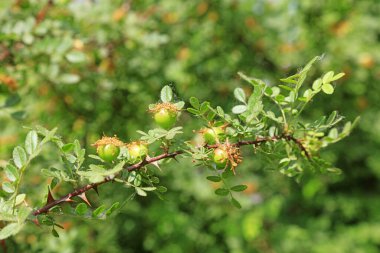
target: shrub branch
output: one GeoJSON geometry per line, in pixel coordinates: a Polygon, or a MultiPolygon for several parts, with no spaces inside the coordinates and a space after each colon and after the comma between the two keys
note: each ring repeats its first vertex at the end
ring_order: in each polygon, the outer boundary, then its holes
{"type": "MultiPolygon", "coordinates": [[[[105,179],[99,182],[95,183],[91,183],[84,186],[76,189],[68,194],[56,200],[50,201],[44,206],[34,211],[32,215],[37,216],[46,213],[52,208],[62,203],[67,202],[72,202],[73,197],[79,196],[92,189],[97,191],[97,187],[108,182],[113,181],[113,177],[106,177],[105,179]]],[[[309,160],[311,157],[309,153],[302,143],[302,141],[289,134],[280,135],[271,137],[259,137],[254,140],[239,141],[231,144],[230,145],[237,147],[249,145],[253,145],[255,146],[266,142],[283,140],[290,141],[294,142],[309,160]]],[[[138,170],[147,165],[158,161],[164,159],[170,158],[174,158],[179,155],[184,153],[184,150],[178,150],[173,152],[167,153],[167,152],[154,157],[147,158],[140,162],[129,166],[125,166],[124,170],[131,171],[138,170]]],[[[210,149],[217,148],[218,144],[213,145],[205,145],[205,147],[210,149]]]]}

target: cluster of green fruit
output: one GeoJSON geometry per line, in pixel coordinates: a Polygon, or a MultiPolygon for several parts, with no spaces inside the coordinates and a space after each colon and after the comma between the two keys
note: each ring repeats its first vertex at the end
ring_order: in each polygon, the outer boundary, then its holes
{"type": "MultiPolygon", "coordinates": [[[[124,143],[115,137],[103,137],[94,144],[97,148],[97,152],[100,158],[107,162],[112,162],[117,159],[120,153],[120,147],[127,146],[128,156],[131,161],[141,161],[145,159],[148,154],[148,145],[143,142],[132,142],[128,144],[124,143]]],[[[214,149],[212,159],[216,166],[216,167],[221,169],[226,168],[230,162],[233,168],[235,159],[232,157],[238,153],[236,148],[232,150],[229,144],[222,144],[226,137],[225,132],[225,126],[214,126],[205,128],[199,131],[202,134],[205,144],[214,149]]],[[[161,128],[167,130],[173,127],[177,120],[180,111],[175,104],[168,102],[163,103],[159,103],[153,106],[150,110],[153,115],[155,123],[161,128]]]]}

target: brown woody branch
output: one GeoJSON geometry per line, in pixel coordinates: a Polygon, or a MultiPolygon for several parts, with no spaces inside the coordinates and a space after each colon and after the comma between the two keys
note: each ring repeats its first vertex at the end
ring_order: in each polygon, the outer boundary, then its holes
{"type": "MultiPolygon", "coordinates": [[[[92,189],[96,190],[98,186],[113,180],[114,179],[110,177],[106,177],[105,179],[99,182],[95,183],[88,184],[82,187],[77,189],[70,193],[64,196],[59,199],[52,201],[48,203],[43,207],[33,212],[33,215],[36,216],[41,214],[46,213],[53,207],[65,202],[71,202],[73,197],[79,196],[80,195],[92,189]]],[[[183,151],[177,151],[170,153],[166,153],[150,158],[146,159],[139,163],[126,167],[125,170],[130,171],[137,170],[145,166],[145,165],[150,164],[163,159],[169,158],[173,158],[178,155],[183,153],[183,151]]]]}
{"type": "Polygon", "coordinates": [[[44,7],[38,12],[35,18],[36,20],[36,24],[35,24],[36,26],[42,22],[45,18],[48,11],[53,5],[53,0],[48,0],[48,1],[44,7]]]}
{"type": "MultiPolygon", "coordinates": [[[[93,189],[97,191],[98,186],[113,180],[113,177],[107,177],[100,182],[88,184],[80,188],[76,189],[70,193],[64,196],[59,199],[50,201],[43,207],[33,212],[33,216],[37,216],[41,214],[46,213],[53,207],[65,202],[73,202],[72,197],[81,197],[81,195],[90,190],[93,189]]],[[[259,137],[254,140],[248,141],[239,141],[235,143],[230,144],[237,147],[248,145],[256,145],[270,141],[277,141],[281,139],[292,141],[304,152],[306,157],[310,159],[310,155],[300,140],[290,135],[284,135],[269,137],[259,137]]],[[[154,157],[148,158],[139,163],[125,167],[124,169],[128,171],[132,171],[140,169],[146,165],[151,164],[160,160],[170,158],[174,158],[178,155],[185,153],[183,150],[179,150],[169,153],[164,153],[154,157]]],[[[217,148],[218,144],[213,145],[207,145],[204,147],[211,148],[217,148]]]]}

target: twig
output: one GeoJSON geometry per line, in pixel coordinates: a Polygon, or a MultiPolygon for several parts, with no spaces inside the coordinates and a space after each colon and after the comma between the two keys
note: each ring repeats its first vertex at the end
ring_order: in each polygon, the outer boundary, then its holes
{"type": "MultiPolygon", "coordinates": [[[[98,187],[98,186],[113,180],[114,179],[110,177],[106,177],[105,179],[99,182],[95,183],[88,184],[82,187],[77,189],[70,193],[62,197],[61,198],[48,203],[43,207],[33,212],[33,215],[36,216],[41,214],[46,213],[53,207],[65,202],[71,202],[73,197],[79,196],[80,195],[90,190],[98,187]]],[[[162,154],[145,160],[139,163],[126,167],[125,170],[130,171],[137,170],[148,164],[164,159],[169,158],[173,158],[178,155],[183,153],[183,151],[177,151],[167,154],[162,154]]]]}
{"type": "MultiPolygon", "coordinates": [[[[33,212],[33,216],[37,216],[41,214],[46,213],[53,207],[65,202],[71,202],[72,198],[80,195],[92,189],[97,190],[98,186],[108,182],[113,181],[113,177],[107,177],[100,182],[88,184],[80,188],[76,189],[70,193],[56,200],[50,202],[41,208],[33,212]]],[[[310,160],[311,156],[303,145],[302,142],[291,135],[278,135],[280,136],[266,137],[260,137],[250,141],[239,141],[230,145],[238,147],[248,145],[256,145],[270,141],[276,141],[282,139],[292,141],[298,145],[300,149],[304,152],[306,157],[310,160]]],[[[164,153],[154,157],[148,158],[136,164],[125,167],[124,169],[128,171],[132,171],[140,169],[146,165],[151,164],[160,160],[170,158],[174,158],[179,155],[184,153],[184,150],[179,150],[169,153],[164,153]]],[[[213,145],[205,145],[206,148],[218,148],[218,143],[213,145]]]]}
{"type": "Polygon", "coordinates": [[[47,13],[51,6],[52,8],[53,4],[53,0],[48,0],[48,1],[44,7],[39,11],[35,18],[36,20],[35,26],[39,26],[37,25],[40,24],[45,18],[47,13]]]}

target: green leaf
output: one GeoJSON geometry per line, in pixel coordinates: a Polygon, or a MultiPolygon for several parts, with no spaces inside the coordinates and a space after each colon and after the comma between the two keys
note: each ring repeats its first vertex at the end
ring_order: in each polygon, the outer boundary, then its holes
{"type": "Polygon", "coordinates": [[[209,109],[210,103],[207,101],[206,101],[202,103],[199,110],[200,112],[200,114],[202,114],[206,113],[209,109]]]}
{"type": "Polygon", "coordinates": [[[328,118],[326,122],[327,125],[329,125],[333,123],[338,113],[336,112],[338,111],[333,111],[328,118]]]}
{"type": "Polygon", "coordinates": [[[222,179],[218,176],[209,176],[205,178],[208,180],[214,182],[220,182],[221,180],[222,179]]]}
{"type": "Polygon", "coordinates": [[[229,190],[224,188],[220,188],[215,190],[215,194],[221,196],[225,196],[229,194],[229,190]]]}
{"type": "Polygon", "coordinates": [[[234,95],[237,100],[243,103],[246,103],[246,97],[243,89],[241,88],[236,88],[234,91],[234,95]]]}
{"type": "Polygon", "coordinates": [[[158,192],[162,193],[167,192],[167,188],[163,186],[158,186],[157,189],[158,192]]]}
{"type": "Polygon", "coordinates": [[[247,106],[245,105],[236,105],[238,106],[234,106],[232,109],[232,112],[235,114],[239,114],[243,113],[247,110],[247,106]]]}
{"type": "Polygon", "coordinates": [[[297,92],[301,86],[306,78],[308,73],[313,65],[317,60],[320,60],[324,57],[322,56],[316,56],[310,61],[306,64],[306,66],[296,75],[300,75],[299,76],[295,90],[296,88],[297,92]]]}
{"type": "Polygon", "coordinates": [[[3,182],[2,184],[2,188],[5,192],[9,193],[13,193],[15,190],[15,188],[13,184],[9,182],[3,182]]]}
{"type": "Polygon", "coordinates": [[[59,238],[59,235],[57,231],[53,228],[52,231],[52,235],[57,238],[59,238]]]}
{"type": "Polygon", "coordinates": [[[199,110],[200,105],[199,100],[195,97],[191,97],[189,100],[189,101],[191,105],[192,106],[196,109],[199,110]]]}
{"type": "Polygon", "coordinates": [[[231,197],[230,201],[232,205],[239,209],[241,208],[241,205],[235,198],[231,197]]]}
{"type": "Polygon", "coordinates": [[[135,186],[140,186],[142,181],[142,176],[139,174],[137,174],[133,182],[135,186]]]}
{"type": "Polygon", "coordinates": [[[195,115],[198,115],[199,113],[199,111],[193,108],[187,108],[187,111],[195,115]]]}
{"type": "Polygon", "coordinates": [[[307,98],[307,101],[310,100],[311,96],[312,96],[313,92],[311,89],[307,89],[307,91],[306,89],[303,95],[303,97],[307,98]]]}
{"type": "Polygon", "coordinates": [[[219,106],[217,106],[216,109],[219,116],[223,117],[224,115],[224,110],[219,106]]]}
{"type": "Polygon", "coordinates": [[[238,74],[241,78],[250,83],[254,86],[265,86],[265,84],[262,80],[246,76],[246,75],[241,72],[238,72],[238,74]]]}
{"type": "Polygon", "coordinates": [[[291,87],[284,85],[278,85],[278,87],[279,87],[286,90],[290,91],[294,91],[295,90],[291,87]]]}
{"type": "Polygon", "coordinates": [[[331,94],[335,91],[334,90],[333,86],[329,83],[326,83],[322,85],[322,91],[327,94],[331,94]]]}
{"type": "Polygon", "coordinates": [[[247,186],[245,185],[237,185],[235,186],[234,186],[230,189],[233,191],[239,192],[243,191],[247,189],[247,186]]]}
{"type": "Polygon", "coordinates": [[[20,194],[16,196],[15,204],[16,206],[20,204],[25,200],[26,194],[20,194]]]}
{"type": "Polygon", "coordinates": [[[8,179],[13,182],[17,180],[19,177],[19,173],[16,167],[11,164],[7,164],[4,170],[5,170],[5,173],[8,179]]]}
{"type": "Polygon", "coordinates": [[[343,133],[347,135],[350,133],[352,127],[351,126],[351,122],[347,122],[344,126],[342,132],[343,133]]]}
{"type": "Polygon", "coordinates": [[[16,93],[14,94],[13,94],[7,97],[7,98],[4,104],[4,107],[11,107],[16,105],[21,101],[21,97],[16,93]]]}
{"type": "Polygon", "coordinates": [[[26,115],[26,112],[21,110],[19,111],[18,111],[11,113],[11,117],[12,117],[17,120],[21,121],[21,120],[25,119],[26,115]]]}
{"type": "Polygon", "coordinates": [[[157,189],[156,187],[141,187],[141,189],[143,189],[145,191],[153,191],[157,189]]]}
{"type": "Polygon", "coordinates": [[[77,51],[73,51],[66,54],[66,58],[69,62],[74,63],[80,63],[85,61],[86,60],[86,56],[83,52],[77,51]]]}
{"type": "Polygon", "coordinates": [[[336,128],[332,128],[329,133],[328,135],[329,137],[334,139],[338,138],[338,130],[336,128]]]}
{"type": "Polygon", "coordinates": [[[312,85],[312,89],[316,91],[320,90],[322,85],[322,80],[323,79],[319,78],[315,80],[312,85]]]}
{"type": "Polygon", "coordinates": [[[37,148],[38,144],[38,135],[36,131],[32,130],[27,134],[25,142],[25,148],[26,150],[29,155],[33,154],[37,148]]]}
{"type": "Polygon", "coordinates": [[[327,72],[323,77],[322,80],[323,84],[330,83],[333,76],[334,76],[334,72],[332,71],[327,72]]]}
{"type": "Polygon", "coordinates": [[[54,189],[57,184],[59,183],[59,179],[55,177],[54,177],[51,182],[50,185],[50,189],[54,189]]]}
{"type": "Polygon", "coordinates": [[[13,214],[4,212],[0,212],[0,219],[1,221],[12,222],[17,222],[17,216],[13,214]]]}
{"type": "Polygon", "coordinates": [[[112,214],[116,209],[117,211],[117,209],[120,205],[120,203],[119,202],[115,202],[106,212],[107,217],[108,216],[112,214]]]}
{"type": "Polygon", "coordinates": [[[341,78],[346,74],[344,73],[340,73],[336,75],[330,79],[330,82],[337,80],[341,78]]]}
{"type": "Polygon", "coordinates": [[[75,213],[79,215],[83,215],[87,213],[87,209],[88,209],[86,204],[85,203],[81,203],[77,205],[75,209],[75,213]]]}
{"type": "Polygon", "coordinates": [[[18,233],[21,228],[22,228],[23,224],[15,223],[11,223],[2,228],[2,230],[0,232],[0,240],[3,240],[13,235],[18,233]]]}
{"type": "Polygon", "coordinates": [[[147,193],[145,191],[138,187],[135,188],[137,194],[140,196],[144,196],[143,197],[147,196],[147,193]]]}
{"type": "Polygon", "coordinates": [[[93,211],[92,216],[93,217],[99,217],[106,209],[105,205],[102,205],[100,206],[93,211]]]}
{"type": "Polygon", "coordinates": [[[13,151],[13,160],[15,164],[19,169],[23,167],[27,162],[27,156],[24,149],[20,146],[17,146],[13,151]]]}
{"type": "Polygon", "coordinates": [[[327,168],[327,172],[338,175],[342,174],[342,170],[338,168],[327,168]]]}
{"type": "Polygon", "coordinates": [[[61,150],[66,153],[71,152],[74,148],[74,144],[72,143],[68,143],[64,145],[61,147],[61,150]]]}
{"type": "Polygon", "coordinates": [[[63,83],[66,84],[74,84],[80,81],[80,77],[79,75],[66,73],[67,74],[63,74],[60,76],[58,81],[63,83]]]}
{"type": "Polygon", "coordinates": [[[174,104],[177,108],[179,110],[180,110],[184,107],[185,103],[186,102],[180,101],[174,104]]]}
{"type": "Polygon", "coordinates": [[[160,94],[160,99],[161,97],[162,102],[167,103],[165,102],[170,102],[173,98],[173,93],[171,88],[167,85],[163,87],[160,94]]]}

